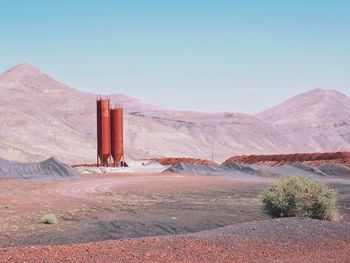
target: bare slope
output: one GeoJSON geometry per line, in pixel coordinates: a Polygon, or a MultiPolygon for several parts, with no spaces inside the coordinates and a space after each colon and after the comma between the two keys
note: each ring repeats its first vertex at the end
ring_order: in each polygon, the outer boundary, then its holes
{"type": "MultiPolygon", "coordinates": [[[[59,157],[63,161],[71,163],[80,162],[93,162],[95,158],[96,119],[95,110],[95,95],[77,91],[56,81],[30,64],[21,64],[0,75],[0,156],[8,159],[26,161],[38,161],[52,155],[59,157]]],[[[190,137],[169,127],[144,119],[126,115],[126,133],[128,134],[126,144],[126,152],[133,157],[146,157],[148,152],[153,151],[158,155],[162,151],[169,155],[180,154],[177,148],[172,146],[181,142],[187,147],[195,147],[190,137]],[[170,142],[166,146],[168,139],[170,142]],[[130,146],[132,141],[132,149],[130,146]]],[[[112,101],[125,104],[128,109],[133,110],[153,107],[140,102],[136,99],[121,95],[112,95],[112,101]]]]}
{"type": "MultiPolygon", "coordinates": [[[[289,121],[287,126],[281,125],[275,121],[280,118],[261,113],[257,117],[240,113],[205,113],[168,110],[142,102],[134,98],[119,94],[112,94],[111,99],[112,103],[123,104],[126,112],[125,120],[126,155],[131,158],[145,158],[175,156],[184,157],[188,156],[207,159],[211,159],[212,151],[212,141],[215,161],[223,161],[229,156],[241,154],[263,154],[308,151],[350,149],[348,121],[341,117],[348,112],[348,98],[344,98],[345,111],[335,110],[334,115],[329,115],[328,119],[336,120],[330,126],[334,127],[314,134],[312,129],[298,134],[293,131],[299,129],[298,122],[289,121]],[[320,137],[327,135],[332,135],[326,140],[320,137]],[[301,140],[298,135],[303,136],[301,140]]],[[[52,155],[67,163],[82,163],[95,161],[96,134],[95,95],[78,91],[60,83],[30,64],[26,63],[17,66],[0,75],[0,156],[7,159],[25,161],[40,161],[52,155]]]]}
{"type": "MultiPolygon", "coordinates": [[[[90,153],[94,150],[93,143],[93,134],[78,131],[86,129],[79,127],[84,120],[83,112],[86,110],[86,107],[94,97],[77,91],[66,86],[56,81],[30,64],[21,64],[0,75],[0,156],[8,159],[24,161],[38,161],[53,155],[59,157],[64,161],[71,161],[90,158],[90,153]],[[79,103],[75,103],[78,98],[79,103]]],[[[86,122],[83,126],[90,125],[86,122]]]]}
{"type": "Polygon", "coordinates": [[[300,146],[299,152],[322,151],[350,151],[350,98],[343,94],[335,90],[315,89],[294,97],[276,106],[262,112],[256,115],[262,120],[271,123],[285,134],[287,138],[300,146]]]}

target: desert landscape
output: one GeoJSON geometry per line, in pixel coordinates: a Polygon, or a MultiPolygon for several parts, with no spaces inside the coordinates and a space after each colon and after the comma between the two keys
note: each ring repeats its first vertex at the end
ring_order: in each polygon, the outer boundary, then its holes
{"type": "Polygon", "coordinates": [[[13,0],[0,3],[0,263],[46,262],[99,263],[121,262],[192,263],[271,263],[350,263],[350,26],[350,1],[208,1],[188,0],[166,1],[62,0],[58,1],[13,0]]]}
{"type": "Polygon", "coordinates": [[[129,167],[96,167],[96,114],[94,105],[97,95],[80,92],[58,82],[26,62],[8,70],[0,76],[1,99],[7,110],[2,110],[1,154],[5,159],[0,159],[1,204],[0,232],[1,260],[11,262],[36,261],[44,262],[53,261],[95,262],[156,261],[174,262],[179,261],[262,262],[279,260],[317,262],[329,262],[330,257],[336,262],[350,261],[350,153],[345,151],[350,150],[350,99],[337,91],[317,89],[300,95],[255,116],[238,113],[207,113],[174,111],[156,107],[123,95],[110,95],[111,101],[122,102],[125,112],[125,157],[129,167]],[[337,222],[323,222],[312,219],[272,219],[262,209],[259,196],[268,186],[280,178],[299,175],[321,180],[338,192],[337,207],[342,218],[337,222]],[[41,217],[49,213],[54,215],[58,223],[50,225],[41,223],[41,217]]]}
{"type": "Polygon", "coordinates": [[[224,170],[218,170],[218,164],[195,164],[199,161],[180,162],[172,159],[173,165],[161,165],[152,160],[144,166],[130,163],[130,168],[105,168],[104,172],[93,167],[78,167],[79,174],[53,174],[29,179],[1,179],[1,213],[0,256],[3,261],[14,262],[32,261],[39,262],[55,261],[94,262],[108,261],[119,262],[131,261],[146,262],[153,261],[172,262],[185,261],[196,262],[200,261],[241,262],[251,261],[260,262],[272,261],[313,262],[328,262],[331,256],[333,262],[345,262],[349,260],[350,236],[350,169],[340,164],[332,164],[333,172],[339,172],[340,168],[346,169],[347,173],[325,173],[317,168],[300,164],[271,166],[259,164],[250,166],[233,162],[224,170]],[[337,206],[342,216],[339,222],[325,222],[313,219],[292,218],[272,219],[262,210],[259,198],[260,193],[280,176],[290,176],[296,173],[312,176],[325,182],[339,193],[337,206]],[[40,222],[40,218],[47,213],[55,214],[58,224],[48,225],[40,222]],[[116,169],[134,169],[121,172],[116,169]],[[153,172],[164,169],[166,172],[153,172]]]}

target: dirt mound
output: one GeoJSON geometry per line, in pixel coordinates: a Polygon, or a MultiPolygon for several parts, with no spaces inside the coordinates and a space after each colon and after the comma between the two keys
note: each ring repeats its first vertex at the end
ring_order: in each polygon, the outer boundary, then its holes
{"type": "Polygon", "coordinates": [[[350,152],[337,152],[331,153],[304,153],[286,154],[264,155],[251,155],[233,156],[226,160],[223,164],[229,163],[233,162],[243,164],[265,164],[273,166],[277,166],[296,163],[301,163],[305,164],[309,166],[318,167],[324,164],[341,164],[350,167],[350,152]]]}
{"type": "Polygon", "coordinates": [[[54,261],[97,262],[222,262],[350,262],[350,229],[348,223],[328,222],[309,219],[291,218],[285,218],[258,222],[244,223],[222,228],[183,235],[136,239],[56,246],[34,247],[0,249],[0,258],[5,262],[50,262],[54,261]]]}
{"type": "MultiPolygon", "coordinates": [[[[270,166],[262,164],[255,164],[251,165],[245,164],[240,164],[231,162],[220,165],[216,164],[205,164],[207,165],[184,163],[178,163],[165,170],[164,173],[177,173],[198,175],[221,176],[227,176],[233,179],[246,180],[256,179],[270,177],[293,176],[298,175],[309,176],[316,178],[321,178],[329,176],[338,176],[338,169],[331,169],[332,165],[328,168],[329,174],[315,168],[299,163],[277,166],[270,166]]],[[[348,176],[350,176],[349,172],[348,176]]]]}
{"type": "Polygon", "coordinates": [[[299,163],[295,163],[291,164],[278,166],[271,166],[263,164],[256,164],[250,165],[261,174],[267,176],[281,177],[282,176],[297,176],[295,175],[303,176],[307,176],[319,179],[329,176],[337,176],[337,174],[327,174],[315,168],[299,163]]]}
{"type": "Polygon", "coordinates": [[[244,164],[240,164],[231,162],[232,163],[223,164],[222,166],[232,170],[237,170],[245,173],[252,174],[256,174],[257,172],[257,170],[248,165],[244,164]]]}
{"type": "Polygon", "coordinates": [[[7,160],[0,158],[0,179],[10,178],[15,179],[19,178],[28,179],[54,178],[70,177],[75,176],[77,172],[72,168],[56,159],[52,157],[44,161],[35,163],[28,163],[12,161],[7,160]]]}
{"type": "Polygon", "coordinates": [[[214,162],[206,159],[201,159],[185,157],[171,157],[167,158],[154,158],[153,160],[159,161],[158,162],[162,165],[174,165],[178,163],[185,163],[201,165],[206,165],[215,164],[214,162]]]}
{"type": "Polygon", "coordinates": [[[347,167],[343,165],[339,164],[324,164],[319,167],[319,170],[327,174],[334,175],[336,175],[344,177],[350,177],[350,168],[347,167]]]}
{"type": "Polygon", "coordinates": [[[228,176],[233,177],[239,179],[252,179],[252,176],[248,175],[254,175],[257,173],[250,169],[248,174],[239,164],[237,167],[231,167],[222,165],[214,164],[197,164],[185,163],[179,162],[164,171],[164,173],[175,173],[190,174],[197,175],[220,176],[228,176]]]}

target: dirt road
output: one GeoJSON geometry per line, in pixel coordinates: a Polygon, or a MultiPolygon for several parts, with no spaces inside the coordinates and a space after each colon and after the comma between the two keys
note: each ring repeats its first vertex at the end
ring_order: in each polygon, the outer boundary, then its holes
{"type": "Polygon", "coordinates": [[[203,230],[216,228],[242,222],[265,219],[266,215],[260,211],[258,193],[264,189],[266,183],[260,182],[242,182],[229,180],[219,177],[153,174],[116,174],[112,175],[103,175],[81,176],[76,179],[47,181],[9,180],[1,180],[0,202],[0,247],[14,246],[77,243],[113,239],[140,237],[197,232],[203,230]],[[58,225],[48,225],[40,223],[40,218],[47,213],[54,213],[58,219],[58,225]]]}
{"type": "MultiPolygon", "coordinates": [[[[114,239],[146,237],[162,235],[190,233],[232,225],[239,223],[268,219],[268,216],[261,211],[258,196],[260,192],[264,190],[267,184],[263,178],[259,181],[239,181],[221,177],[209,176],[199,176],[175,174],[101,174],[97,175],[86,175],[73,179],[46,181],[12,180],[0,180],[0,247],[11,247],[16,246],[81,243],[114,239]],[[58,219],[58,225],[48,225],[40,223],[40,218],[47,213],[54,213],[58,219]]],[[[345,181],[331,184],[339,191],[339,207],[344,215],[350,215],[350,184],[345,181]]]]}

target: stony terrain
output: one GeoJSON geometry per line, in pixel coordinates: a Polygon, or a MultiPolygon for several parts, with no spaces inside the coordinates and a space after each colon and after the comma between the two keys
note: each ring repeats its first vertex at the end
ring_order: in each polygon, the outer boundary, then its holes
{"type": "MultiPolygon", "coordinates": [[[[266,219],[270,218],[260,208],[259,194],[271,183],[275,180],[276,176],[254,176],[243,171],[242,173],[236,171],[234,175],[216,176],[214,172],[209,176],[178,174],[142,173],[109,173],[103,174],[81,175],[60,180],[46,180],[1,179],[0,206],[0,247],[82,243],[114,239],[133,238],[162,235],[191,233],[240,223],[266,219]],[[55,225],[48,225],[40,223],[40,218],[47,213],[55,214],[59,223],[55,225]]],[[[339,195],[338,207],[345,220],[350,219],[350,190],[349,177],[320,177],[325,182],[338,191],[339,195]]]]}
{"type": "Polygon", "coordinates": [[[0,179],[16,179],[20,178],[25,179],[36,179],[55,178],[59,178],[72,177],[77,175],[77,171],[56,159],[52,157],[44,161],[35,163],[28,163],[22,162],[10,161],[0,158],[0,179]]]}
{"type": "Polygon", "coordinates": [[[328,179],[326,178],[346,179],[350,178],[350,168],[347,167],[340,164],[329,164],[321,165],[318,169],[301,163],[286,164],[277,166],[272,166],[261,164],[241,164],[233,162],[222,164],[209,164],[181,163],[181,162],[173,165],[164,171],[163,173],[174,173],[198,175],[221,176],[233,179],[237,179],[246,181],[263,180],[267,181],[272,178],[274,178],[298,175],[312,177],[316,179],[328,179]]]}
{"type": "Polygon", "coordinates": [[[31,247],[15,249],[0,249],[0,258],[7,262],[55,262],[59,261],[66,262],[200,262],[323,262],[350,262],[350,225],[346,223],[323,222],[317,220],[292,218],[263,221],[239,224],[223,228],[185,235],[171,236],[115,241],[47,247],[31,247]]]}
{"type": "MultiPolygon", "coordinates": [[[[203,262],[295,262],[347,262],[349,258],[350,183],[348,176],[318,176],[317,171],[301,164],[282,166],[249,165],[230,163],[220,166],[228,166],[224,173],[215,174],[214,169],[217,164],[196,164],[184,163],[189,166],[210,168],[209,176],[174,173],[112,173],[80,175],[59,180],[47,180],[0,179],[0,256],[1,262],[129,262],[176,262],[180,261],[203,262]],[[284,174],[302,173],[306,175],[313,174],[339,192],[338,207],[342,218],[340,222],[323,222],[315,220],[295,219],[271,220],[261,208],[259,194],[278,177],[269,168],[284,174]],[[50,225],[41,223],[40,218],[47,213],[53,213],[58,219],[58,224],[50,225]],[[259,169],[265,169],[265,174],[253,175],[259,169]]],[[[149,161],[150,165],[156,167],[156,161],[149,161]]],[[[136,169],[133,164],[126,169],[136,169]]]]}
{"type": "MultiPolygon", "coordinates": [[[[1,189],[0,196],[0,247],[81,243],[114,239],[133,238],[173,234],[191,233],[248,221],[269,219],[259,208],[258,194],[265,188],[266,184],[263,180],[248,182],[227,179],[223,177],[179,175],[175,174],[143,173],[107,173],[105,174],[84,175],[60,180],[34,180],[12,179],[0,180],[1,189]],[[55,214],[59,222],[55,225],[48,225],[40,223],[40,218],[47,213],[55,214]]],[[[346,211],[348,199],[342,205],[346,211]]]]}
{"type": "MultiPolygon", "coordinates": [[[[185,157],[189,156],[210,160],[213,152],[215,162],[221,162],[233,155],[252,154],[266,154],[325,151],[350,151],[350,99],[345,95],[333,90],[316,89],[300,95],[255,116],[241,113],[211,113],[176,111],[158,107],[121,94],[110,95],[112,104],[123,104],[125,108],[126,153],[128,158],[138,159],[174,156],[185,157]]],[[[41,161],[50,156],[54,156],[66,163],[95,163],[96,132],[95,95],[78,91],[55,80],[31,64],[25,63],[12,68],[0,75],[0,156],[5,159],[21,161],[41,161]]]]}
{"type": "Polygon", "coordinates": [[[227,163],[234,162],[242,164],[264,164],[272,166],[286,165],[296,163],[301,163],[315,167],[319,167],[325,164],[340,164],[346,166],[350,168],[350,152],[332,152],[328,153],[304,153],[286,154],[264,155],[250,155],[234,156],[229,158],[222,163],[227,163]]]}

